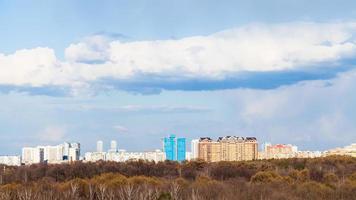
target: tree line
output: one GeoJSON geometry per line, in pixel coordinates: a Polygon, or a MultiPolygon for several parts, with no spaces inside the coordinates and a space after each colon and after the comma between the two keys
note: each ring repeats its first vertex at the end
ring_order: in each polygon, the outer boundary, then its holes
{"type": "Polygon", "coordinates": [[[149,161],[105,162],[88,163],[78,162],[66,164],[42,164],[14,167],[0,166],[0,199],[39,200],[112,200],[116,199],[129,200],[183,200],[188,199],[197,200],[214,199],[231,200],[239,199],[262,200],[289,199],[294,200],[303,199],[343,199],[348,200],[356,199],[356,158],[341,156],[333,156],[324,158],[302,159],[290,159],[208,163],[200,160],[180,163],[169,161],[155,163],[149,161]]]}

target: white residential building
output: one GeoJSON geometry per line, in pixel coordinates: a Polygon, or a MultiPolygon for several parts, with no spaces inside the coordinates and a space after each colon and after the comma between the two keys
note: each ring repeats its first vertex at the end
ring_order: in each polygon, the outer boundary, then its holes
{"type": "Polygon", "coordinates": [[[10,156],[4,155],[6,156],[0,156],[0,164],[11,166],[20,166],[21,164],[21,157],[19,156],[10,156]]]}
{"type": "Polygon", "coordinates": [[[104,152],[89,152],[85,153],[85,161],[90,162],[94,162],[102,160],[105,161],[106,159],[106,153],[104,152]]]}
{"type": "Polygon", "coordinates": [[[64,142],[63,147],[64,148],[63,153],[64,159],[67,159],[69,155],[69,149],[71,146],[72,145],[68,142],[64,142]]]}
{"type": "Polygon", "coordinates": [[[44,161],[44,149],[45,148],[37,146],[39,147],[26,147],[22,148],[22,163],[26,164],[27,165],[36,163],[40,163],[44,161]]]}
{"type": "Polygon", "coordinates": [[[199,139],[193,139],[191,142],[191,159],[197,159],[199,156],[199,139]]]}
{"type": "Polygon", "coordinates": [[[165,159],[165,153],[158,149],[157,150],[149,152],[144,152],[144,160],[154,161],[157,162],[164,161],[165,159]]]}
{"type": "Polygon", "coordinates": [[[97,151],[95,152],[103,152],[103,141],[99,140],[98,142],[97,140],[97,151]]]}
{"type": "Polygon", "coordinates": [[[356,143],[354,143],[352,144],[341,148],[337,148],[329,150],[325,152],[325,155],[344,155],[349,156],[356,157],[356,143]]]}
{"type": "Polygon", "coordinates": [[[185,156],[187,161],[193,160],[192,159],[192,152],[186,152],[186,156],[185,156]]]}
{"type": "Polygon", "coordinates": [[[85,155],[85,161],[90,162],[95,162],[100,160],[109,161],[120,162],[124,162],[130,160],[144,160],[153,161],[157,162],[166,160],[165,159],[165,153],[160,150],[151,151],[147,152],[128,152],[124,150],[120,150],[116,152],[107,152],[109,153],[101,152],[87,152],[85,155]]]}
{"type": "Polygon", "coordinates": [[[53,164],[79,160],[80,156],[80,144],[78,143],[71,143],[65,142],[65,143],[58,145],[53,146],[49,146],[25,147],[22,150],[22,163],[27,164],[25,165],[46,162],[53,164]]]}
{"type": "Polygon", "coordinates": [[[299,158],[313,158],[322,157],[323,155],[324,154],[320,151],[298,151],[296,157],[299,158]]]}
{"type": "Polygon", "coordinates": [[[109,152],[117,152],[117,142],[114,140],[113,139],[110,143],[110,147],[109,152]]]}
{"type": "Polygon", "coordinates": [[[76,161],[80,160],[80,149],[75,147],[71,147],[70,149],[69,147],[69,151],[68,160],[71,161],[76,161]]]}
{"type": "Polygon", "coordinates": [[[64,145],[58,145],[54,146],[47,146],[43,147],[44,151],[44,160],[48,162],[49,163],[61,163],[63,161],[64,145]]]}

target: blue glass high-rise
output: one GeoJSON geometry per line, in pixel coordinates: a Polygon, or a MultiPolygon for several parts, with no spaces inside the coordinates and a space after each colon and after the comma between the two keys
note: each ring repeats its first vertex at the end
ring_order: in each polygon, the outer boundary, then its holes
{"type": "Polygon", "coordinates": [[[164,150],[166,155],[166,159],[169,160],[176,160],[176,137],[175,135],[171,135],[167,138],[168,137],[164,138],[164,150]]]}
{"type": "Polygon", "coordinates": [[[186,160],[186,139],[184,138],[178,138],[177,141],[177,161],[181,162],[182,161],[186,160]]]}
{"type": "Polygon", "coordinates": [[[184,138],[176,138],[176,136],[175,135],[171,135],[168,137],[164,138],[164,150],[166,157],[167,160],[178,161],[184,161],[186,158],[186,139],[184,138]]]}

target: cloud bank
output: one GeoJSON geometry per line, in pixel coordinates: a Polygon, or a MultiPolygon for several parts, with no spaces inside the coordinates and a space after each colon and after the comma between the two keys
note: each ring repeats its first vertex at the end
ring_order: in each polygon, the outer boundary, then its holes
{"type": "Polygon", "coordinates": [[[282,143],[286,141],[312,149],[317,147],[325,149],[336,144],[345,145],[356,140],[355,132],[356,128],[354,123],[355,113],[352,111],[355,110],[356,88],[356,69],[348,72],[342,73],[332,80],[312,81],[300,83],[287,87],[283,87],[273,90],[247,90],[233,91],[236,104],[237,121],[243,128],[246,132],[254,130],[263,141],[268,141],[276,143],[282,143]]]}
{"type": "Polygon", "coordinates": [[[70,94],[74,95],[89,91],[97,91],[109,89],[117,89],[143,93],[156,93],[162,90],[212,90],[238,88],[251,88],[268,89],[305,80],[329,79],[335,76],[338,72],[348,70],[346,66],[351,66],[356,52],[356,23],[348,22],[340,23],[292,23],[268,25],[262,24],[256,24],[223,31],[205,36],[196,36],[173,40],[137,41],[126,41],[112,40],[106,37],[98,35],[86,38],[82,42],[71,44],[65,50],[65,56],[63,60],[57,58],[53,49],[47,48],[40,48],[19,50],[9,55],[0,54],[0,91],[8,92],[13,90],[35,94],[60,95],[70,94]]]}

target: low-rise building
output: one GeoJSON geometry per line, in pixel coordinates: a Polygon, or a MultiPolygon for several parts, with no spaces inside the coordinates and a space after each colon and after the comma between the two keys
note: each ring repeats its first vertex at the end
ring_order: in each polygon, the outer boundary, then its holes
{"type": "Polygon", "coordinates": [[[323,152],[319,151],[298,151],[295,157],[298,158],[314,158],[321,157],[323,156],[323,152]]]}
{"type": "Polygon", "coordinates": [[[158,162],[166,160],[165,159],[165,153],[160,150],[151,151],[143,152],[128,152],[125,150],[120,150],[116,152],[109,151],[111,152],[87,152],[85,155],[85,161],[90,162],[95,162],[101,160],[105,161],[124,162],[130,160],[145,160],[158,162]]]}
{"type": "Polygon", "coordinates": [[[106,152],[89,152],[85,153],[85,161],[89,162],[93,162],[100,161],[100,160],[105,161],[106,159],[106,152]]]}
{"type": "Polygon", "coordinates": [[[0,156],[0,164],[11,166],[20,166],[21,164],[21,158],[20,156],[16,156],[2,155],[4,156],[0,156]]]}
{"type": "Polygon", "coordinates": [[[259,158],[262,159],[275,159],[292,158],[297,156],[298,149],[297,146],[296,146],[289,144],[277,144],[273,145],[269,143],[265,143],[263,147],[264,147],[263,151],[260,153],[259,158]]]}
{"type": "Polygon", "coordinates": [[[333,155],[342,155],[356,157],[356,143],[354,143],[352,144],[341,148],[337,148],[326,151],[325,154],[326,156],[333,155]]]}

